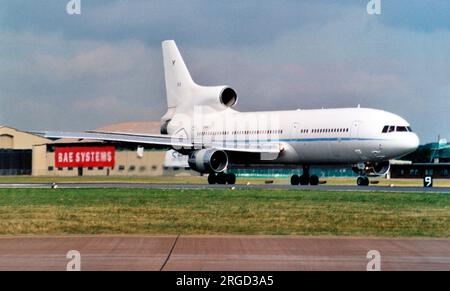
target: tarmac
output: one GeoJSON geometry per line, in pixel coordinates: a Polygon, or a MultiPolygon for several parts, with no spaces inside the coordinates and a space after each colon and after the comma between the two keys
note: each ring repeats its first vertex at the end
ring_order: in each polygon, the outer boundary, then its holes
{"type": "Polygon", "coordinates": [[[173,271],[302,271],[324,270],[339,271],[348,270],[365,271],[373,258],[367,252],[374,250],[380,253],[380,269],[385,271],[392,270],[450,270],[450,239],[428,239],[414,238],[408,239],[386,238],[330,237],[274,236],[130,236],[108,236],[91,235],[87,236],[28,236],[0,237],[0,270],[16,270],[20,271],[39,270],[65,271],[70,260],[66,256],[71,249],[80,252],[80,270],[173,271]]]}

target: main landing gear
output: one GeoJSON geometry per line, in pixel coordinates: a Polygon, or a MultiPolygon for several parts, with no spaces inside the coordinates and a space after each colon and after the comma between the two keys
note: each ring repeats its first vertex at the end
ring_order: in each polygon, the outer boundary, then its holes
{"type": "Polygon", "coordinates": [[[309,185],[314,186],[319,185],[319,177],[316,175],[310,175],[309,167],[305,166],[303,168],[303,172],[301,176],[295,175],[294,174],[291,178],[291,185],[309,185]]]}
{"type": "Polygon", "coordinates": [[[236,175],[232,173],[228,173],[228,174],[222,172],[220,173],[210,173],[208,176],[208,183],[211,184],[219,184],[226,185],[224,184],[234,185],[236,182],[236,175]]]}

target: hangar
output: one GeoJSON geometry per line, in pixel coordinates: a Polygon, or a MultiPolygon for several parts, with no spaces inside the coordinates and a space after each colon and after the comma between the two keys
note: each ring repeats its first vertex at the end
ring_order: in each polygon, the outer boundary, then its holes
{"type": "Polygon", "coordinates": [[[0,175],[32,175],[32,152],[34,145],[47,143],[51,141],[32,133],[20,131],[14,128],[4,126],[0,126],[0,175]]]}

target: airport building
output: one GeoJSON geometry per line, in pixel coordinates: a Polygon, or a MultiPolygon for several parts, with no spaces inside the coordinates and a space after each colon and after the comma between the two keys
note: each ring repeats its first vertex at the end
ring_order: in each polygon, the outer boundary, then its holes
{"type": "MultiPolygon", "coordinates": [[[[54,141],[40,137],[38,133],[25,132],[10,127],[2,126],[0,130],[0,175],[64,176],[139,176],[144,177],[170,175],[197,175],[189,169],[186,158],[164,146],[139,146],[121,143],[105,142],[93,140],[62,139],[54,141]]],[[[154,134],[159,130],[159,122],[142,122],[140,123],[125,123],[112,125],[97,130],[108,131],[127,132],[131,133],[136,132],[154,134]]]]}
{"type": "Polygon", "coordinates": [[[422,145],[414,152],[402,158],[405,161],[409,161],[409,163],[405,163],[395,164],[391,166],[391,178],[421,178],[425,176],[432,176],[435,178],[450,179],[450,144],[443,140],[439,142],[422,145]]]}
{"type": "Polygon", "coordinates": [[[43,144],[51,142],[50,140],[41,137],[37,135],[26,132],[20,131],[16,129],[4,126],[0,126],[0,175],[32,175],[32,159],[33,155],[32,153],[34,145],[43,144]]]}

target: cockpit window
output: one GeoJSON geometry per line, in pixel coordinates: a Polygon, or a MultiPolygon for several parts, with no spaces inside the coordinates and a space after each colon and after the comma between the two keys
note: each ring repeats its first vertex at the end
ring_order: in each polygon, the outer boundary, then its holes
{"type": "Polygon", "coordinates": [[[399,132],[412,132],[412,130],[410,126],[393,126],[387,125],[383,127],[382,132],[382,133],[399,132]]]}

